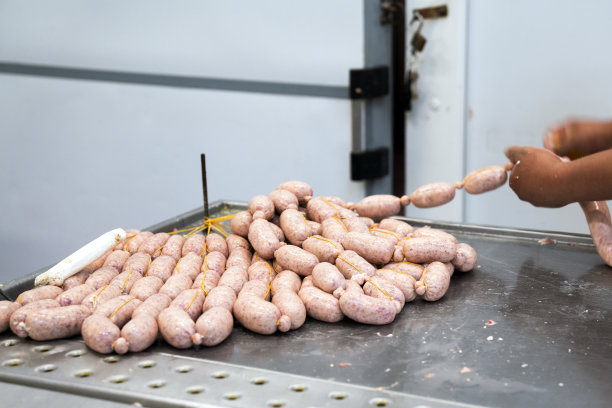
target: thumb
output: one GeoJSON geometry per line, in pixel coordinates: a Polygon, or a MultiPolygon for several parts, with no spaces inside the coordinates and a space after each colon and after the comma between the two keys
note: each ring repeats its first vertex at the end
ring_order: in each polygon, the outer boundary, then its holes
{"type": "Polygon", "coordinates": [[[527,152],[527,151],[526,147],[522,146],[508,146],[504,151],[504,152],[506,156],[511,162],[515,163],[519,161],[527,152]]]}

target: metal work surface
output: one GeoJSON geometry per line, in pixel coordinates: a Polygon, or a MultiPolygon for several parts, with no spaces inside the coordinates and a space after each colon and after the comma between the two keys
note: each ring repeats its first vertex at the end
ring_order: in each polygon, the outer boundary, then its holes
{"type": "MultiPolygon", "coordinates": [[[[612,369],[612,326],[609,319],[612,306],[612,269],[601,262],[588,236],[484,227],[406,219],[414,225],[428,224],[448,231],[477,249],[479,260],[474,272],[454,273],[448,293],[442,300],[431,303],[419,300],[408,304],[394,322],[385,326],[366,326],[347,320],[332,325],[310,319],[297,331],[266,336],[251,333],[237,325],[229,339],[214,348],[175,350],[160,341],[146,352],[122,356],[98,354],[88,349],[80,338],[47,342],[17,339],[11,332],[0,335],[0,381],[36,389],[33,393],[53,391],[75,396],[151,406],[338,407],[350,406],[419,407],[465,406],[534,407],[565,406],[604,407],[612,397],[608,382],[612,369]],[[538,240],[548,237],[556,242],[544,245],[538,240]]],[[[202,218],[195,212],[155,226],[158,230],[174,225],[180,227],[202,218]]],[[[19,283],[10,283],[2,291],[9,298],[19,283]]],[[[66,406],[59,398],[56,405],[66,406]]]]}

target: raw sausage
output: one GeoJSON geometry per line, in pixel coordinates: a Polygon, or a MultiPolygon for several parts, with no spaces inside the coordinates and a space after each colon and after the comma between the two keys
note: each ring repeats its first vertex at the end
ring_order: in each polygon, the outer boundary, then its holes
{"type": "Polygon", "coordinates": [[[303,241],[307,239],[312,233],[312,228],[303,215],[296,209],[287,209],[280,214],[280,224],[285,236],[290,243],[297,246],[301,246],[303,241]]]}
{"type": "Polygon", "coordinates": [[[119,354],[125,354],[128,352],[137,352],[145,350],[155,342],[158,332],[158,326],[156,318],[150,315],[144,314],[137,318],[134,318],[124,325],[119,335],[122,337],[117,338],[112,345],[113,349],[119,354]]]}
{"type": "Polygon", "coordinates": [[[71,337],[80,333],[83,322],[91,313],[87,307],[79,305],[70,305],[72,306],[59,307],[37,310],[27,315],[25,322],[25,330],[30,338],[39,341],[43,341],[71,337]]]}
{"type": "Polygon", "coordinates": [[[260,219],[270,220],[274,216],[275,210],[274,205],[272,201],[268,196],[262,195],[257,195],[252,197],[248,204],[248,211],[252,214],[253,220],[260,219]]]}
{"type": "MultiPolygon", "coordinates": [[[[405,302],[409,302],[414,300],[416,298],[416,294],[415,290],[416,286],[416,279],[411,275],[407,273],[394,269],[379,269],[374,277],[378,276],[390,282],[400,290],[401,290],[404,296],[405,302]]],[[[419,277],[420,280],[420,274],[419,277]]]]}
{"type": "Polygon", "coordinates": [[[227,338],[231,333],[234,323],[232,313],[223,307],[212,307],[203,313],[198,319],[195,324],[195,329],[196,333],[192,335],[192,342],[197,345],[212,346],[219,344],[227,338]]]}
{"type": "Polygon", "coordinates": [[[362,283],[366,277],[374,276],[376,272],[376,268],[366,260],[355,252],[351,250],[345,250],[338,256],[335,264],[339,271],[343,274],[346,279],[352,279],[353,277],[362,283]]]}
{"type": "Polygon", "coordinates": [[[351,319],[361,323],[376,325],[381,325],[391,323],[394,319],[398,311],[397,301],[392,301],[386,298],[377,298],[369,296],[358,290],[346,290],[339,299],[339,304],[340,308],[344,314],[351,319]]]}
{"type": "Polygon", "coordinates": [[[99,269],[94,272],[86,279],[85,283],[97,289],[109,284],[118,274],[117,270],[115,268],[108,266],[110,267],[103,267],[99,269]]]}
{"type": "Polygon", "coordinates": [[[175,307],[169,307],[161,312],[158,317],[158,322],[159,330],[165,341],[174,347],[181,349],[185,349],[192,346],[192,336],[196,333],[195,328],[195,323],[189,315],[182,309],[175,307]]]}
{"type": "Polygon", "coordinates": [[[203,301],[204,303],[205,296],[203,291],[199,289],[188,289],[183,291],[174,299],[170,305],[170,307],[175,307],[179,308],[183,310],[195,321],[202,311],[203,301]]]}
{"type": "Polygon", "coordinates": [[[251,224],[253,220],[251,213],[247,211],[241,211],[236,213],[235,213],[231,220],[230,224],[230,228],[233,233],[239,236],[247,237],[249,230],[251,224]]]}
{"type": "Polygon", "coordinates": [[[395,242],[388,239],[375,236],[369,233],[355,232],[351,231],[345,235],[341,243],[345,250],[352,250],[354,251],[369,262],[376,265],[380,265],[388,263],[391,259],[395,250],[395,242]]]}
{"type": "Polygon", "coordinates": [[[126,238],[125,249],[132,254],[137,253],[138,249],[143,242],[150,237],[153,236],[153,232],[148,231],[144,231],[139,233],[135,236],[131,238],[126,238]]]}
{"type": "Polygon", "coordinates": [[[287,209],[293,209],[297,210],[299,204],[296,196],[291,192],[287,190],[281,189],[277,189],[270,192],[268,196],[272,202],[277,213],[280,214],[287,209]]]}
{"type": "Polygon", "coordinates": [[[457,249],[457,244],[449,239],[430,237],[417,237],[403,240],[402,243],[403,252],[406,260],[415,263],[430,263],[434,261],[445,262],[451,261],[455,256],[457,249]]]}
{"type": "Polygon", "coordinates": [[[131,270],[137,273],[142,276],[146,274],[152,259],[150,254],[142,252],[138,252],[129,257],[122,269],[122,272],[130,271],[131,270]]]}
{"type": "Polygon", "coordinates": [[[413,191],[409,197],[412,204],[420,208],[429,208],[442,205],[452,201],[455,195],[455,187],[451,184],[443,182],[438,182],[424,185],[413,191]]]}
{"type": "Polygon", "coordinates": [[[291,270],[302,276],[307,276],[311,274],[313,269],[319,262],[315,255],[299,247],[292,245],[284,245],[277,249],[274,253],[275,260],[281,268],[291,270]]]}
{"type": "Polygon", "coordinates": [[[200,273],[203,261],[202,257],[193,252],[189,252],[179,260],[176,265],[174,270],[174,274],[180,274],[188,276],[192,281],[196,278],[199,273],[200,273]]]}
{"type": "Polygon", "coordinates": [[[612,224],[609,210],[606,201],[592,201],[590,202],[579,202],[580,205],[585,215],[595,247],[599,255],[607,265],[612,266],[612,224]]]}
{"type": "Polygon", "coordinates": [[[153,258],[160,255],[161,249],[170,237],[169,233],[161,232],[155,234],[148,238],[142,243],[138,249],[138,252],[143,253],[147,253],[153,258]]]}
{"type": "Polygon", "coordinates": [[[168,256],[172,258],[177,261],[181,258],[182,254],[182,249],[185,241],[185,237],[179,234],[172,234],[162,249],[161,256],[168,256]]]}
{"type": "Polygon", "coordinates": [[[338,299],[332,295],[323,291],[317,287],[311,286],[305,281],[306,285],[303,285],[298,294],[306,309],[308,316],[321,321],[332,323],[338,322],[342,320],[344,316],[340,308],[338,299]]]}
{"type": "Polygon", "coordinates": [[[81,304],[87,307],[92,311],[99,305],[111,299],[121,295],[122,291],[118,286],[112,285],[105,285],[100,288],[94,292],[85,297],[81,303],[81,304]]]}
{"type": "Polygon", "coordinates": [[[284,289],[288,289],[293,291],[297,293],[301,286],[301,278],[295,272],[288,270],[283,270],[277,274],[271,284],[271,289],[273,293],[277,292],[284,289]]]}
{"type": "Polygon", "coordinates": [[[291,330],[296,330],[304,324],[306,317],[306,310],[302,301],[295,291],[287,289],[282,289],[274,294],[272,298],[272,303],[278,307],[282,315],[289,317],[291,330]]]}
{"type": "Polygon", "coordinates": [[[429,264],[424,271],[421,279],[416,284],[416,293],[428,301],[434,301],[438,300],[444,296],[448,289],[450,284],[450,275],[446,267],[443,263],[435,261],[429,264]]]}
{"type": "Polygon", "coordinates": [[[58,301],[54,299],[43,299],[41,300],[31,302],[27,305],[21,307],[12,313],[9,319],[9,326],[12,332],[19,337],[23,338],[27,337],[27,333],[25,329],[25,321],[29,313],[30,313],[44,309],[58,307],[60,306],[58,301]]]}
{"type": "Polygon", "coordinates": [[[316,222],[321,223],[325,220],[332,217],[345,218],[354,217],[358,216],[354,212],[331,202],[322,197],[317,197],[308,201],[306,209],[307,209],[307,214],[309,219],[316,222]]]}
{"type": "Polygon", "coordinates": [[[158,293],[151,296],[144,301],[134,310],[132,314],[132,318],[135,319],[142,315],[146,314],[156,318],[162,310],[168,307],[173,300],[165,294],[158,293]]]}
{"type": "Polygon", "coordinates": [[[315,266],[312,272],[312,281],[315,286],[328,293],[333,293],[337,288],[346,288],[346,280],[344,276],[335,265],[327,262],[322,262],[315,266]]]}
{"type": "Polygon", "coordinates": [[[311,198],[313,193],[313,189],[308,183],[301,181],[289,181],[279,184],[275,189],[287,190],[294,194],[298,200],[299,204],[303,205],[307,203],[311,198]]]}
{"type": "Polygon", "coordinates": [[[196,233],[186,238],[182,248],[182,252],[181,253],[183,257],[190,253],[194,253],[199,256],[203,255],[206,251],[206,236],[200,233],[196,233]]]}
{"type": "Polygon", "coordinates": [[[56,300],[59,302],[60,306],[68,306],[70,305],[81,304],[82,300],[97,289],[89,284],[81,284],[81,285],[74,287],[70,289],[66,290],[56,297],[56,300]]]}
{"type": "Polygon", "coordinates": [[[321,234],[322,236],[335,242],[341,242],[344,236],[348,233],[348,229],[340,219],[336,217],[331,217],[321,222],[321,234]]]}
{"type": "Polygon", "coordinates": [[[455,257],[451,261],[453,267],[457,270],[461,272],[466,272],[472,270],[476,264],[477,260],[477,254],[473,247],[468,244],[464,243],[459,243],[457,246],[457,251],[455,257]]]}
{"type": "Polygon", "coordinates": [[[46,299],[54,299],[63,292],[62,288],[55,286],[51,285],[47,285],[28,290],[23,292],[17,297],[16,302],[22,305],[22,306],[35,301],[46,299]]]}
{"type": "Polygon", "coordinates": [[[13,313],[22,306],[18,303],[6,300],[3,301],[0,301],[0,333],[6,331],[9,327],[10,318],[13,313]]]}
{"type": "Polygon", "coordinates": [[[142,302],[137,298],[127,295],[120,295],[101,304],[94,309],[93,314],[101,314],[107,317],[116,325],[120,328],[130,320],[134,311],[142,302]]]}
{"type": "Polygon", "coordinates": [[[305,240],[302,244],[303,249],[315,255],[320,262],[324,262],[335,263],[337,257],[344,249],[340,243],[319,235],[313,235],[305,240]]]}
{"type": "Polygon", "coordinates": [[[173,257],[166,255],[161,255],[152,261],[146,273],[146,276],[154,276],[160,278],[164,283],[172,275],[173,271],[176,266],[177,262],[173,257]]]}
{"type": "Polygon", "coordinates": [[[390,218],[386,218],[381,220],[378,226],[382,229],[391,231],[397,234],[401,239],[407,236],[415,229],[411,225],[406,222],[396,219],[390,218]]]}
{"type": "Polygon", "coordinates": [[[171,276],[164,284],[160,289],[158,293],[164,294],[168,296],[172,299],[176,298],[176,296],[184,290],[189,289],[193,283],[190,277],[185,274],[178,273],[171,276]]]}
{"type": "Polygon", "coordinates": [[[493,190],[498,188],[505,184],[507,177],[506,169],[501,166],[491,166],[474,171],[468,174],[461,183],[456,184],[457,188],[463,187],[465,191],[471,194],[479,194],[493,190]]]}
{"type": "Polygon", "coordinates": [[[161,279],[155,276],[147,276],[136,281],[129,292],[130,295],[142,301],[157,293],[164,283],[161,279]]]}
{"type": "Polygon", "coordinates": [[[264,219],[256,219],[251,223],[248,234],[249,241],[256,252],[264,259],[271,259],[274,255],[274,253],[281,245],[280,241],[272,228],[272,224],[264,219]]]}
{"type": "Polygon", "coordinates": [[[229,254],[228,247],[227,243],[224,237],[219,234],[215,233],[209,233],[206,237],[206,244],[208,253],[214,252],[218,252],[223,255],[224,258],[227,258],[229,254]]]}
{"type": "Polygon", "coordinates": [[[236,294],[234,290],[229,287],[225,286],[218,286],[213,288],[206,297],[203,306],[203,311],[205,312],[210,309],[214,307],[222,307],[226,309],[230,312],[232,311],[234,303],[236,299],[236,294]]]}
{"type": "Polygon", "coordinates": [[[120,336],[120,329],[105,316],[100,314],[92,314],[83,321],[81,329],[81,334],[87,346],[95,351],[103,354],[107,354],[113,352],[113,344],[120,336]]]}
{"type": "Polygon", "coordinates": [[[403,203],[400,198],[392,195],[382,194],[376,194],[378,195],[373,195],[363,198],[355,207],[356,212],[361,216],[370,218],[377,220],[399,214],[401,210],[402,205],[408,205],[408,197],[404,198],[403,203]]]}
{"type": "Polygon", "coordinates": [[[127,260],[131,255],[128,251],[118,250],[113,250],[104,261],[103,266],[110,266],[114,268],[119,272],[122,271],[123,266],[127,260]]]}
{"type": "Polygon", "coordinates": [[[227,269],[221,277],[217,285],[218,286],[227,286],[233,289],[236,294],[237,294],[241,291],[242,287],[248,280],[248,275],[246,270],[239,267],[235,266],[227,269]]]}

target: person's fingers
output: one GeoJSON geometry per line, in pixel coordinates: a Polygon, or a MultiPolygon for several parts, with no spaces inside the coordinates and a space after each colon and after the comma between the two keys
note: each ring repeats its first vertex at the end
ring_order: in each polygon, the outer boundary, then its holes
{"type": "Polygon", "coordinates": [[[527,148],[523,146],[508,146],[504,151],[504,153],[509,160],[514,163],[517,163],[527,152],[527,148]]]}

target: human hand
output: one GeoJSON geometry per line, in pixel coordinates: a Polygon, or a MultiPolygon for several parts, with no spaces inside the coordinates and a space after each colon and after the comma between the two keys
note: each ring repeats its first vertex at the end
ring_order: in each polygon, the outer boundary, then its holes
{"type": "Polygon", "coordinates": [[[591,120],[570,120],[560,124],[550,127],[545,134],[543,138],[544,147],[549,150],[560,156],[567,156],[572,160],[607,149],[612,148],[612,122],[597,121],[591,120]]]}
{"type": "Polygon", "coordinates": [[[567,163],[553,153],[544,149],[526,146],[511,146],[505,149],[505,154],[514,165],[509,177],[509,185],[521,200],[526,201],[537,207],[561,207],[571,202],[569,191],[572,188],[565,183],[567,163]]]}

